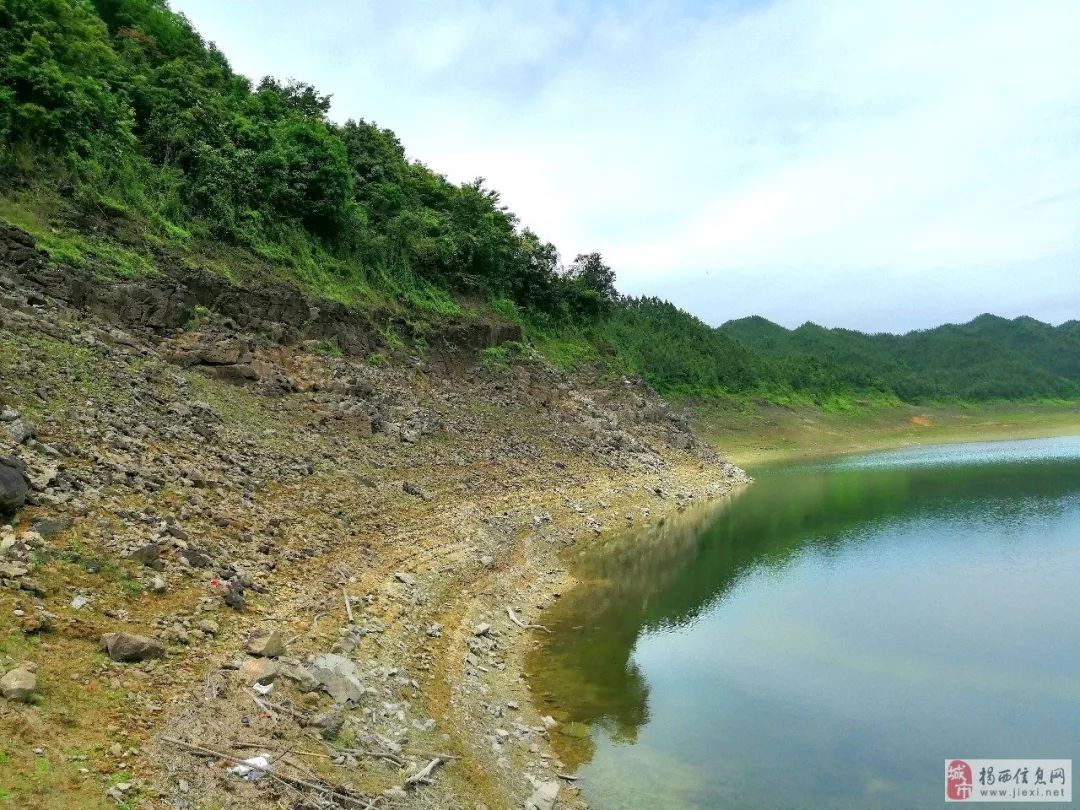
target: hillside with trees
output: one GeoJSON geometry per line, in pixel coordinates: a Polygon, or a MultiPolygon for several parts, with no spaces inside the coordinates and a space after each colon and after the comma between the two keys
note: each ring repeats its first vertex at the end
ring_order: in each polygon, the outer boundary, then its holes
{"type": "Polygon", "coordinates": [[[827,329],[809,322],[791,331],[757,316],[724,323],[721,331],[767,357],[789,362],[798,357],[844,368],[859,369],[902,400],[910,401],[1011,399],[1045,397],[1070,399],[1080,395],[1080,337],[1075,320],[1056,327],[1025,316],[1010,320],[985,313],[966,324],[950,324],[900,335],[863,333],[842,329],[827,329]]]}
{"type": "Polygon", "coordinates": [[[836,396],[924,399],[1080,396],[1080,328],[1075,320],[1056,329],[1029,319],[1006,321],[985,316],[967,324],[896,337],[804,326],[790,332],[761,319],[747,319],[716,329],[659,298],[623,298],[615,287],[615,273],[596,252],[564,262],[554,245],[524,226],[481,179],[459,185],[409,156],[393,131],[367,120],[332,121],[330,98],[304,82],[252,81],[232,71],[226,57],[161,0],[0,0],[0,218],[30,232],[55,262],[125,276],[152,274],[163,259],[208,269],[241,283],[252,276],[286,279],[317,295],[360,307],[390,308],[420,323],[441,317],[500,316],[520,323],[528,343],[560,365],[593,364],[612,373],[639,373],[666,395],[822,402],[836,396]]]}

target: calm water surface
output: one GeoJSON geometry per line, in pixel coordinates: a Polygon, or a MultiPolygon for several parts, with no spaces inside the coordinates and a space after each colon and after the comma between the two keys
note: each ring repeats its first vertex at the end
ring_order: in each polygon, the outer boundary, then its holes
{"type": "Polygon", "coordinates": [[[563,724],[555,744],[595,810],[618,808],[932,807],[943,804],[943,760],[950,756],[1080,758],[1080,437],[955,445],[872,454],[819,464],[752,470],[758,481],[707,514],[687,515],[639,533],[608,540],[573,562],[586,584],[565,595],[543,620],[556,631],[530,660],[535,694],[563,724]]]}

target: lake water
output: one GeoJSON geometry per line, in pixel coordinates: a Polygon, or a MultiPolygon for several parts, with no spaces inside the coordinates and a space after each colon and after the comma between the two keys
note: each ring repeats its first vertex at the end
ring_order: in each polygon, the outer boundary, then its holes
{"type": "Polygon", "coordinates": [[[878,453],[820,463],[749,470],[758,480],[706,513],[688,514],[638,532],[607,539],[571,561],[584,584],[565,595],[541,620],[555,631],[529,659],[534,695],[563,724],[553,740],[594,810],[629,808],[931,807],[943,804],[945,757],[1080,758],[1080,437],[1042,440],[965,444],[878,453]]]}

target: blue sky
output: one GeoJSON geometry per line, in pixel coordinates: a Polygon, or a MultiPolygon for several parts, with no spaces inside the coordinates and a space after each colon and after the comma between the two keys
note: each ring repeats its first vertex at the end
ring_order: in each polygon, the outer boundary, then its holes
{"type": "Polygon", "coordinates": [[[397,131],[411,156],[461,182],[483,175],[523,221],[570,257],[597,249],[613,264],[623,292],[665,296],[711,323],[756,313],[790,326],[806,321],[878,331],[898,331],[969,319],[985,310],[1008,316],[1027,314],[1056,323],[1080,316],[1080,3],[1069,0],[908,2],[795,0],[768,2],[533,2],[464,0],[369,2],[365,0],[171,0],[242,74],[302,79],[333,95],[332,118],[364,117],[397,131]]]}

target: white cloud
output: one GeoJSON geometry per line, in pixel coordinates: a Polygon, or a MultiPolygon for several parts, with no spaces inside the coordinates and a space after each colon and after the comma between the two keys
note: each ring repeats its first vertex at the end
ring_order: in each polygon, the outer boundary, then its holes
{"type": "Polygon", "coordinates": [[[398,131],[411,154],[458,181],[484,175],[520,216],[567,255],[597,248],[612,260],[624,290],[665,295],[712,322],[756,312],[790,324],[807,320],[866,328],[909,328],[993,311],[1059,320],[1080,315],[1080,60],[1080,4],[1066,2],[827,2],[807,0],[597,4],[476,0],[382,3],[329,0],[321,3],[173,0],[243,73],[300,77],[335,95],[334,116],[371,118],[398,131]]]}

